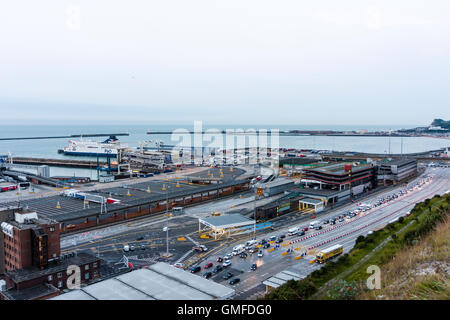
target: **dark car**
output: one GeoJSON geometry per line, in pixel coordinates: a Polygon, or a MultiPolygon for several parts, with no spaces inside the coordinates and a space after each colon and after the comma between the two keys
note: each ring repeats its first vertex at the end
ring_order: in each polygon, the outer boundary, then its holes
{"type": "Polygon", "coordinates": [[[327,219],[323,221],[323,224],[328,224],[330,221],[327,219]]]}
{"type": "Polygon", "coordinates": [[[217,260],[217,262],[221,262],[219,263],[223,262],[223,258],[222,257],[218,257],[217,260]]]}
{"type": "Polygon", "coordinates": [[[298,234],[298,236],[304,236],[305,235],[305,231],[299,231],[298,234]]]}
{"type": "Polygon", "coordinates": [[[257,265],[256,264],[252,264],[251,269],[253,271],[255,271],[257,269],[257,265]]]}
{"type": "Polygon", "coordinates": [[[233,277],[233,274],[229,272],[227,272],[223,277],[223,279],[227,280],[233,277]]]}
{"type": "Polygon", "coordinates": [[[249,248],[249,253],[255,253],[259,250],[257,248],[253,247],[250,249],[249,248]]]}
{"type": "Polygon", "coordinates": [[[210,271],[206,272],[203,274],[204,279],[205,278],[210,278],[212,276],[212,272],[208,272],[210,271]]]}
{"type": "Polygon", "coordinates": [[[204,265],[204,269],[207,269],[213,267],[213,264],[214,263],[210,262],[204,265]]]}
{"type": "Polygon", "coordinates": [[[240,258],[247,258],[247,254],[244,252],[243,251],[240,255],[240,258]]]}
{"type": "Polygon", "coordinates": [[[280,243],[284,241],[283,240],[282,238],[278,238],[276,241],[276,243],[280,243]]]}
{"type": "Polygon", "coordinates": [[[221,265],[217,265],[213,270],[213,273],[217,273],[223,270],[223,267],[221,265]]]}
{"type": "Polygon", "coordinates": [[[264,239],[263,239],[258,243],[262,245],[263,245],[267,243],[268,242],[264,239]]]}
{"type": "Polygon", "coordinates": [[[317,230],[321,230],[322,228],[323,227],[319,225],[314,228],[317,230]]]}
{"type": "Polygon", "coordinates": [[[135,240],[140,241],[144,239],[144,237],[142,236],[139,237],[135,240]]]}
{"type": "Polygon", "coordinates": [[[191,273],[196,273],[200,271],[201,269],[201,267],[199,266],[195,266],[197,267],[193,267],[191,270],[191,273]]]}
{"type": "Polygon", "coordinates": [[[263,248],[266,249],[270,247],[270,243],[265,243],[267,244],[264,244],[263,248]]]}
{"type": "Polygon", "coordinates": [[[239,278],[233,278],[229,283],[230,285],[234,285],[238,283],[240,280],[239,278]]]}

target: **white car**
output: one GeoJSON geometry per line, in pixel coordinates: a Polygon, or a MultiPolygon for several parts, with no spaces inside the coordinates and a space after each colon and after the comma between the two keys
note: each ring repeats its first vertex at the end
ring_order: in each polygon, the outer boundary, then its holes
{"type": "Polygon", "coordinates": [[[233,257],[233,254],[231,253],[229,253],[224,256],[224,260],[228,260],[233,257]]]}
{"type": "Polygon", "coordinates": [[[225,260],[223,263],[223,267],[227,267],[231,265],[231,261],[229,260],[225,260]]]}
{"type": "Polygon", "coordinates": [[[183,268],[185,265],[186,264],[180,263],[176,263],[172,266],[179,268],[183,268]]]}
{"type": "Polygon", "coordinates": [[[263,257],[263,252],[261,251],[258,252],[258,257],[263,257]]]}

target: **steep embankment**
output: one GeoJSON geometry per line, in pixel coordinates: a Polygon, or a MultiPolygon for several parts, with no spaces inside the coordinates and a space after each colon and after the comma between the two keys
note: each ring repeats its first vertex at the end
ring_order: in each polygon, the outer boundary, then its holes
{"type": "Polygon", "coordinates": [[[330,261],[320,269],[313,272],[303,280],[297,281],[292,280],[268,293],[263,299],[272,300],[321,299],[449,299],[449,268],[450,258],[449,254],[450,202],[450,195],[441,196],[437,195],[415,206],[408,217],[403,217],[366,237],[362,236],[358,237],[354,248],[348,253],[343,255],[335,261],[330,261]],[[372,290],[367,287],[367,280],[370,275],[367,271],[369,266],[379,266],[381,273],[381,288],[372,290]]]}
{"type": "Polygon", "coordinates": [[[439,299],[450,299],[450,219],[447,218],[445,222],[438,225],[434,231],[425,237],[418,243],[402,251],[396,253],[395,257],[390,261],[381,267],[381,289],[372,291],[363,292],[355,296],[356,299],[386,299],[390,300],[407,299],[430,299],[434,300],[439,299]]]}

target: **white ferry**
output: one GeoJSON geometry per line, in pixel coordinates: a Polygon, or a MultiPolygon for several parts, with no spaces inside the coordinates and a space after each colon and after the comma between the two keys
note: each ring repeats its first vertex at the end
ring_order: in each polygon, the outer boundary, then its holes
{"type": "Polygon", "coordinates": [[[66,155],[83,156],[88,156],[111,157],[116,157],[119,149],[124,149],[128,146],[120,143],[116,136],[111,136],[103,142],[99,142],[88,140],[83,140],[82,138],[78,141],[69,140],[69,145],[61,149],[57,151],[66,155]]]}

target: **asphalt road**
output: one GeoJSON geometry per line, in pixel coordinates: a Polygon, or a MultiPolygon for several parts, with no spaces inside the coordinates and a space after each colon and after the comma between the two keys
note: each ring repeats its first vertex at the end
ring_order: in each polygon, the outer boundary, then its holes
{"type": "MultiPolygon", "coordinates": [[[[231,259],[232,263],[230,267],[231,272],[242,280],[237,284],[233,286],[228,285],[229,280],[223,280],[222,276],[226,271],[221,272],[211,279],[234,288],[239,299],[244,299],[254,294],[255,288],[262,288],[261,283],[265,280],[289,267],[293,267],[301,274],[305,276],[321,266],[315,263],[311,264],[309,260],[314,259],[314,250],[322,249],[337,244],[343,244],[344,252],[348,252],[354,245],[356,238],[361,235],[366,235],[370,230],[374,230],[387,224],[394,219],[401,216],[413,208],[415,204],[435,195],[445,193],[449,188],[450,169],[435,168],[427,170],[425,174],[432,177],[431,181],[423,184],[422,187],[398,198],[335,225],[325,225],[321,231],[309,230],[304,237],[295,236],[291,237],[287,236],[281,245],[285,245],[271,252],[267,249],[263,250],[264,257],[258,258],[256,254],[250,255],[245,259],[236,256],[231,259]],[[304,250],[313,254],[298,260],[294,259],[304,250]],[[255,262],[258,267],[256,271],[250,271],[250,266],[255,262]],[[299,248],[290,253],[283,255],[289,248],[299,248]],[[290,241],[298,240],[295,244],[287,245],[290,241]]],[[[317,216],[317,220],[322,220],[356,209],[356,203],[317,216]]],[[[202,266],[207,260],[216,264],[216,258],[231,252],[233,247],[239,243],[246,243],[242,241],[225,246],[203,261],[202,266]]],[[[378,199],[405,188],[400,187],[380,194],[372,198],[363,203],[373,203],[378,199]]],[[[294,223],[280,230],[263,235],[266,240],[273,235],[287,234],[289,228],[297,225],[294,223]]],[[[422,176],[408,184],[412,185],[418,181],[423,180],[422,176]]],[[[309,221],[299,224],[307,227],[309,221]]]]}

